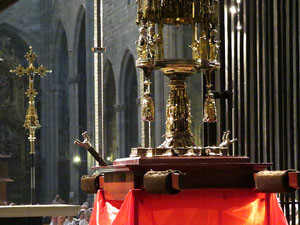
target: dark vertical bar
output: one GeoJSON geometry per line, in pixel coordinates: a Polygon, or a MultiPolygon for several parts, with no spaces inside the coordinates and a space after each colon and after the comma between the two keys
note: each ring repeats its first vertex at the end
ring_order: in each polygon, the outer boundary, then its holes
{"type": "Polygon", "coordinates": [[[285,48],[286,54],[285,61],[286,69],[285,80],[286,84],[285,89],[286,90],[285,95],[285,107],[284,107],[286,115],[285,118],[286,120],[284,124],[285,125],[286,137],[285,141],[287,147],[286,150],[286,168],[291,168],[291,157],[293,149],[292,147],[293,139],[293,131],[292,127],[293,121],[293,114],[291,109],[293,109],[293,98],[292,100],[293,93],[292,80],[293,74],[292,76],[293,70],[293,62],[292,57],[293,51],[291,51],[291,46],[293,42],[292,37],[292,18],[293,12],[292,14],[293,9],[291,7],[291,0],[286,0],[285,3],[285,29],[286,36],[285,41],[285,48]]]}
{"type": "Polygon", "coordinates": [[[273,5],[272,9],[274,25],[273,23],[273,31],[274,45],[272,46],[276,46],[272,51],[274,58],[274,63],[272,67],[274,76],[273,84],[274,90],[273,94],[274,98],[274,107],[273,109],[274,121],[273,125],[275,134],[274,135],[274,153],[275,169],[280,169],[280,148],[281,150],[280,141],[280,119],[279,115],[280,95],[280,90],[279,79],[280,69],[279,65],[280,61],[280,50],[279,34],[280,30],[279,27],[280,23],[279,12],[279,0],[274,0],[276,1],[272,1],[273,5]]]}
{"type": "Polygon", "coordinates": [[[248,93],[249,88],[248,83],[249,85],[248,79],[249,69],[248,65],[249,65],[248,61],[249,57],[249,44],[248,35],[249,27],[248,23],[249,19],[249,13],[248,6],[249,5],[248,1],[243,1],[243,9],[245,9],[243,15],[243,67],[243,96],[244,102],[243,106],[244,110],[243,113],[244,119],[243,123],[244,129],[243,128],[244,147],[245,155],[249,157],[249,125],[248,110],[249,106],[248,93]]]}
{"type": "MultiPolygon", "coordinates": [[[[278,62],[279,70],[278,78],[279,80],[279,95],[280,93],[279,100],[279,117],[280,137],[279,135],[280,141],[280,169],[286,169],[288,165],[287,164],[287,159],[286,155],[288,151],[284,145],[287,140],[287,133],[285,123],[286,125],[286,109],[287,105],[286,101],[286,80],[287,70],[286,61],[286,57],[288,57],[286,53],[286,29],[286,1],[279,1],[278,16],[278,27],[279,31],[278,33],[279,57],[279,64],[278,62]]],[[[290,222],[290,216],[289,218],[290,213],[289,206],[288,201],[289,203],[289,198],[288,194],[284,194],[283,197],[284,206],[287,217],[288,222],[290,222]]]]}
{"type": "MultiPolygon", "coordinates": [[[[250,63],[249,67],[250,67],[249,75],[250,85],[249,93],[248,93],[250,97],[249,113],[250,117],[248,117],[250,124],[249,123],[250,131],[250,157],[252,161],[256,162],[258,161],[257,146],[257,90],[257,63],[256,59],[257,55],[257,50],[256,46],[257,42],[256,25],[256,16],[250,15],[250,22],[249,20],[250,30],[249,34],[250,42],[250,55],[249,59],[250,63]]],[[[254,12],[258,13],[257,12],[256,1],[250,1],[250,6],[249,11],[253,13],[254,12]]]]}
{"type": "MultiPolygon", "coordinates": [[[[219,80],[220,86],[220,92],[224,92],[225,88],[225,50],[225,45],[224,41],[221,42],[220,51],[220,60],[221,64],[219,80]]],[[[221,135],[222,137],[223,132],[226,128],[226,116],[225,118],[226,112],[226,106],[225,101],[227,101],[223,98],[222,98],[218,101],[220,101],[220,112],[218,112],[219,114],[220,121],[218,121],[220,124],[220,128],[219,132],[221,135]]],[[[224,8],[225,10],[224,0],[221,0],[219,4],[220,4],[219,10],[220,26],[219,25],[220,33],[220,40],[225,40],[225,33],[224,31],[225,27],[224,16],[224,8]]]]}
{"type": "MultiPolygon", "coordinates": [[[[282,144],[280,144],[284,141],[282,133],[283,134],[282,124],[281,122],[283,118],[282,117],[282,73],[282,62],[283,54],[281,50],[282,46],[282,21],[281,23],[282,15],[281,11],[282,7],[282,1],[279,1],[278,4],[277,12],[278,14],[278,27],[277,25],[278,33],[278,65],[277,63],[278,71],[278,109],[277,109],[279,113],[278,112],[279,118],[279,130],[277,131],[282,131],[280,136],[279,137],[279,149],[283,150],[282,149],[282,144]]],[[[280,169],[282,169],[284,168],[284,152],[282,151],[280,151],[280,156],[279,160],[280,164],[279,163],[280,169]]]]}
{"type": "Polygon", "coordinates": [[[251,50],[252,48],[251,42],[253,38],[253,33],[252,35],[253,30],[252,25],[253,27],[253,21],[251,20],[252,16],[253,9],[252,4],[253,6],[253,1],[248,1],[246,2],[247,6],[245,7],[249,10],[246,11],[247,28],[247,44],[246,42],[247,50],[247,72],[246,77],[247,89],[246,93],[247,99],[247,111],[246,109],[247,114],[246,118],[247,126],[247,141],[248,155],[251,159],[251,161],[253,161],[252,157],[254,153],[253,152],[252,144],[251,143],[253,138],[251,138],[251,109],[251,105],[250,101],[251,92],[250,79],[252,70],[252,66],[251,55],[253,54],[251,50]]]}
{"type": "MultiPolygon", "coordinates": [[[[275,140],[276,140],[275,133],[275,107],[276,105],[274,100],[275,92],[274,88],[275,86],[274,79],[275,75],[274,66],[274,56],[275,58],[274,51],[275,51],[274,46],[274,25],[273,27],[274,15],[273,11],[274,5],[273,7],[274,3],[273,1],[267,1],[269,4],[269,16],[268,21],[269,19],[268,26],[269,28],[267,33],[269,34],[268,42],[269,54],[268,60],[269,62],[269,71],[268,82],[269,86],[268,91],[269,89],[269,93],[268,99],[270,100],[268,117],[270,122],[268,128],[269,128],[270,136],[270,162],[271,162],[275,163],[275,166],[272,167],[276,169],[276,165],[275,158],[276,160],[275,153],[276,150],[275,145],[276,145],[275,140]]],[[[275,4],[277,4],[276,1],[275,4]]]]}
{"type": "MultiPolygon", "coordinates": [[[[300,36],[299,29],[300,24],[299,21],[299,1],[297,0],[295,8],[296,8],[296,20],[295,18],[296,24],[296,46],[295,44],[296,50],[296,65],[295,63],[296,71],[295,75],[296,91],[296,96],[294,96],[297,102],[300,98],[300,76],[299,69],[300,65],[299,60],[300,60],[299,55],[299,34],[300,36]]],[[[298,114],[299,116],[300,110],[300,105],[299,102],[296,106],[296,119],[297,117],[296,126],[296,137],[299,137],[300,135],[300,120],[298,114]]],[[[299,164],[300,160],[300,155],[297,150],[300,148],[300,143],[299,139],[295,138],[296,144],[295,150],[296,152],[296,167],[298,171],[300,168],[299,164]]],[[[299,190],[296,193],[296,195],[298,200],[297,202],[299,208],[300,193],[299,190]]],[[[300,221],[300,210],[298,210],[298,220],[297,222],[299,225],[300,221]]]]}
{"type": "Polygon", "coordinates": [[[273,63],[272,63],[274,59],[272,53],[272,43],[274,43],[273,36],[273,31],[272,27],[273,23],[273,18],[272,7],[273,3],[269,1],[266,1],[267,8],[266,23],[266,40],[268,40],[266,44],[266,64],[267,62],[266,71],[266,85],[267,107],[267,127],[268,133],[267,138],[268,158],[268,162],[273,162],[274,156],[274,150],[273,146],[274,134],[272,129],[273,121],[273,110],[274,106],[273,97],[273,78],[274,74],[272,69],[273,63]]]}
{"type": "Polygon", "coordinates": [[[257,11],[258,13],[258,32],[257,30],[259,40],[258,41],[258,45],[257,54],[259,61],[257,71],[258,69],[257,83],[259,84],[258,87],[258,103],[257,101],[258,107],[258,113],[257,115],[258,119],[257,127],[257,131],[258,137],[257,135],[258,144],[259,158],[259,162],[263,162],[264,158],[264,148],[263,143],[264,129],[263,124],[264,120],[263,115],[263,102],[264,100],[263,91],[263,46],[264,48],[263,41],[262,20],[262,13],[263,15],[262,6],[262,0],[259,0],[257,5],[258,9],[257,11]]]}
{"type": "MultiPolygon", "coordinates": [[[[239,79],[238,74],[239,76],[238,67],[238,53],[239,55],[238,49],[238,45],[241,43],[238,43],[238,32],[236,27],[237,25],[237,20],[238,16],[235,16],[233,22],[234,26],[232,30],[233,33],[234,31],[233,39],[234,37],[233,43],[234,41],[234,69],[232,74],[233,80],[233,90],[234,100],[233,105],[234,109],[232,117],[232,136],[234,136],[236,137],[238,133],[239,135],[238,124],[240,123],[239,116],[239,97],[238,99],[239,94],[238,90],[239,90],[238,84],[239,79]]],[[[235,154],[237,154],[239,151],[235,144],[235,148],[232,149],[235,150],[235,154]]],[[[240,12],[236,12],[239,14],[240,14],[240,12]]]]}
{"type": "Polygon", "coordinates": [[[265,114],[265,122],[264,131],[266,134],[264,146],[266,153],[266,162],[271,162],[272,154],[270,146],[271,138],[273,137],[269,134],[271,133],[270,126],[270,109],[272,106],[272,98],[270,94],[270,83],[268,79],[274,75],[270,73],[270,44],[268,44],[272,41],[270,40],[272,36],[270,36],[271,30],[270,32],[270,27],[269,23],[271,23],[270,16],[270,2],[268,1],[264,1],[265,6],[264,17],[264,24],[263,28],[265,36],[264,37],[264,44],[265,48],[264,53],[265,68],[264,79],[264,92],[265,100],[264,98],[265,104],[264,102],[265,114]]]}
{"type": "MultiPolygon", "coordinates": [[[[233,91],[232,82],[232,77],[233,73],[232,68],[232,44],[231,33],[234,28],[233,26],[232,28],[232,16],[229,10],[226,12],[228,16],[228,24],[227,22],[228,30],[228,50],[227,48],[228,54],[228,66],[227,64],[228,70],[228,80],[226,80],[228,86],[228,90],[233,91]]],[[[227,116],[228,114],[226,130],[228,130],[232,131],[232,118],[233,120],[232,109],[233,105],[232,98],[231,98],[227,100],[227,116]]],[[[228,0],[228,9],[233,3],[233,1],[232,0],[228,0]]],[[[232,151],[230,148],[230,153],[232,156],[232,151]]]]}
{"type": "Polygon", "coordinates": [[[244,111],[245,111],[244,90],[244,62],[244,34],[245,25],[244,24],[244,13],[245,13],[244,9],[244,5],[243,2],[240,6],[240,22],[242,26],[242,30],[240,30],[240,52],[238,53],[240,56],[240,79],[239,90],[240,100],[239,105],[240,109],[239,114],[240,114],[239,127],[237,134],[238,134],[239,146],[239,151],[240,155],[245,155],[245,131],[244,133],[245,127],[245,120],[246,120],[244,111]]]}
{"type": "MultiPolygon", "coordinates": [[[[281,83],[280,76],[282,73],[280,65],[281,59],[282,58],[281,53],[281,30],[281,5],[279,1],[277,7],[278,23],[278,27],[277,25],[278,33],[278,65],[277,63],[278,71],[278,106],[277,110],[280,111],[281,101],[281,91],[280,86],[281,83]]],[[[285,203],[285,198],[284,194],[280,194],[280,200],[282,209],[284,213],[286,212],[285,203]]],[[[282,160],[283,160],[281,152],[279,152],[280,156],[279,160],[279,164],[280,170],[283,166],[282,160]]],[[[279,128],[281,131],[281,124],[280,122],[282,118],[281,117],[281,113],[278,113],[279,119],[279,128]]],[[[279,145],[282,141],[282,136],[279,136],[280,140],[279,141],[279,145]]],[[[278,150],[282,149],[280,145],[278,150]]]]}
{"type": "MultiPolygon", "coordinates": [[[[290,155],[289,168],[295,168],[295,157],[294,153],[298,150],[294,148],[294,128],[293,124],[295,123],[294,118],[294,105],[294,88],[295,86],[293,81],[295,70],[294,72],[295,64],[295,52],[300,50],[296,49],[293,52],[294,47],[292,46],[296,46],[295,35],[295,29],[296,31],[295,22],[295,5],[296,7],[295,1],[291,0],[289,0],[289,33],[290,36],[289,41],[289,47],[290,61],[288,62],[290,66],[289,83],[290,88],[288,88],[290,96],[289,103],[290,101],[290,125],[287,130],[290,130],[290,143],[291,141],[290,148],[290,155]]],[[[290,195],[291,199],[292,209],[291,215],[292,213],[292,225],[296,225],[296,218],[295,193],[291,193],[290,195]]]]}
{"type": "Polygon", "coordinates": [[[255,119],[254,122],[255,123],[253,127],[255,130],[253,131],[257,134],[256,139],[256,157],[255,162],[261,162],[261,150],[260,146],[261,134],[260,125],[262,121],[261,122],[260,113],[260,104],[261,100],[260,96],[261,90],[260,76],[261,56],[260,52],[261,46],[260,25],[260,13],[261,15],[260,9],[261,11],[260,4],[261,0],[256,0],[256,13],[255,18],[256,24],[255,26],[256,30],[255,31],[256,35],[255,42],[256,40],[255,46],[254,46],[256,50],[255,57],[256,62],[255,73],[256,71],[255,78],[255,84],[254,82],[256,92],[255,94],[254,101],[254,105],[255,109],[253,113],[255,113],[254,116],[255,119]]]}

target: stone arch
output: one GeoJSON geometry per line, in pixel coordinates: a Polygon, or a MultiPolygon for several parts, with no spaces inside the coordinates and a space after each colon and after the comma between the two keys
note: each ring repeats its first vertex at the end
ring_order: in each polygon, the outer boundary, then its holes
{"type": "Polygon", "coordinates": [[[129,156],[131,147],[138,147],[138,105],[137,107],[138,87],[137,76],[134,58],[130,51],[126,49],[122,62],[121,66],[121,70],[119,85],[120,89],[119,96],[120,101],[116,109],[120,112],[119,129],[119,133],[120,137],[125,134],[127,135],[120,138],[119,143],[120,152],[121,156],[129,156]]]}
{"type": "Polygon", "coordinates": [[[56,158],[57,166],[57,175],[56,173],[57,181],[57,193],[53,194],[59,194],[64,200],[68,200],[70,185],[70,174],[69,161],[70,163],[69,144],[70,140],[69,135],[69,89],[68,85],[69,69],[69,64],[68,45],[67,36],[63,24],[60,22],[57,29],[57,34],[55,38],[55,56],[56,60],[55,65],[54,74],[52,85],[56,92],[54,98],[55,105],[54,118],[55,129],[56,143],[56,149],[53,150],[57,152],[57,156],[51,156],[56,158]]]}
{"type": "MultiPolygon", "coordinates": [[[[8,154],[12,155],[12,160],[18,165],[17,167],[11,163],[9,165],[10,176],[14,181],[13,183],[9,184],[7,189],[9,202],[10,201],[17,203],[26,202],[30,202],[30,182],[27,178],[27,172],[30,168],[26,164],[26,160],[29,160],[29,144],[27,140],[27,133],[23,127],[28,100],[24,94],[28,87],[28,81],[26,76],[20,78],[8,71],[15,68],[19,64],[27,68],[28,63],[24,57],[25,54],[28,50],[28,45],[19,30],[8,24],[0,24],[0,58],[2,59],[0,62],[0,141],[0,154],[8,154]]],[[[39,145],[41,139],[37,139],[35,143],[35,149],[38,154],[40,151],[39,145]]],[[[39,94],[36,99],[36,103],[35,105],[40,116],[39,94]]],[[[39,86],[37,82],[35,82],[35,87],[38,91],[39,86]]],[[[38,180],[35,187],[40,188],[40,184],[38,180]]],[[[35,166],[39,169],[39,164],[35,166]]],[[[39,171],[37,171],[37,176],[39,176],[39,171]]],[[[36,135],[40,135],[38,131],[36,135]]],[[[38,195],[36,199],[40,199],[38,195]]]]}
{"type": "Polygon", "coordinates": [[[25,64],[27,62],[24,56],[25,54],[28,50],[28,43],[25,38],[25,35],[19,30],[13,26],[7,23],[2,23],[4,24],[0,24],[0,34],[10,38],[13,41],[10,41],[10,45],[9,47],[14,50],[17,57],[21,62],[25,64]]]}
{"type": "Polygon", "coordinates": [[[117,154],[117,142],[116,135],[117,137],[116,124],[116,114],[115,110],[116,100],[116,93],[114,73],[111,62],[107,60],[104,67],[104,92],[103,90],[104,96],[104,119],[103,123],[104,127],[104,140],[105,158],[108,160],[112,161],[116,158],[117,154]]]}
{"type": "Polygon", "coordinates": [[[82,51],[82,44],[86,45],[85,44],[86,39],[85,34],[85,8],[83,4],[81,4],[77,12],[77,17],[76,22],[74,43],[73,50],[74,48],[75,66],[75,73],[74,75],[78,77],[76,77],[77,79],[80,75],[78,69],[86,62],[82,62],[83,56],[85,61],[86,50],[82,51]]]}

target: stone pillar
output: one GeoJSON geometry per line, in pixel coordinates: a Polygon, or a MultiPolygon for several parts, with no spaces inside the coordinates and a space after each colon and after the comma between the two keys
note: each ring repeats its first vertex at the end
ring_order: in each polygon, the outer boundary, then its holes
{"type": "Polygon", "coordinates": [[[125,114],[126,108],[127,108],[125,104],[117,104],[114,106],[116,114],[117,133],[117,157],[125,157],[126,150],[125,147],[125,141],[126,137],[125,128],[125,114]]]}
{"type": "Polygon", "coordinates": [[[155,113],[155,121],[154,119],[155,127],[155,140],[156,146],[159,146],[162,142],[163,141],[162,137],[165,132],[165,113],[164,94],[164,75],[159,71],[154,71],[154,91],[155,113]]]}
{"type": "MultiPolygon", "coordinates": [[[[91,50],[90,47],[86,47],[86,84],[87,90],[86,88],[87,94],[87,129],[88,133],[94,146],[95,140],[95,130],[94,126],[95,122],[94,117],[95,111],[94,104],[95,106],[94,99],[94,54],[91,50]]],[[[85,1],[86,7],[85,25],[86,29],[86,46],[93,46],[94,42],[93,37],[94,27],[92,26],[94,18],[93,19],[94,6],[93,1],[85,1]]],[[[92,172],[91,167],[95,165],[95,161],[93,158],[90,154],[88,154],[87,159],[87,168],[90,175],[93,171],[92,172]]]]}
{"type": "Polygon", "coordinates": [[[78,75],[73,78],[69,79],[68,83],[69,87],[69,108],[70,112],[69,123],[69,143],[70,149],[69,147],[70,167],[70,189],[69,202],[73,204],[79,204],[79,190],[80,186],[79,184],[80,180],[79,173],[79,167],[74,166],[73,161],[73,157],[75,154],[79,155],[79,147],[76,145],[74,145],[74,140],[80,138],[79,135],[79,107],[78,102],[79,96],[79,89],[78,85],[79,81],[79,77],[78,75]]]}

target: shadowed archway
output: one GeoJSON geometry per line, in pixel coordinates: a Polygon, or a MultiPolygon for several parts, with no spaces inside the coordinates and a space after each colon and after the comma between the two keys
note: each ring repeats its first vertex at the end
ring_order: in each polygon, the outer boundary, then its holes
{"type": "Polygon", "coordinates": [[[70,170],[68,165],[70,160],[69,153],[69,107],[68,84],[69,67],[68,46],[67,39],[66,35],[65,30],[61,22],[58,29],[57,44],[56,48],[57,50],[57,60],[56,69],[55,73],[58,90],[57,95],[57,121],[57,127],[58,131],[57,135],[58,143],[58,168],[57,172],[58,186],[58,194],[66,201],[68,201],[68,198],[70,186],[70,170]]]}
{"type": "Polygon", "coordinates": [[[127,50],[124,55],[122,62],[121,70],[120,83],[120,104],[123,111],[122,115],[120,119],[120,132],[121,132],[120,136],[124,133],[126,137],[123,137],[124,143],[119,143],[120,149],[120,156],[129,156],[132,147],[138,147],[138,110],[137,101],[138,93],[137,76],[134,58],[133,57],[129,50],[127,50]]]}
{"type": "Polygon", "coordinates": [[[117,142],[116,138],[117,134],[116,129],[116,114],[115,110],[116,100],[116,94],[115,81],[114,74],[111,62],[109,60],[105,63],[104,72],[104,126],[104,141],[105,157],[108,161],[112,161],[116,158],[117,154],[117,142]]]}
{"type": "MultiPolygon", "coordinates": [[[[85,10],[83,5],[80,10],[80,20],[78,40],[77,63],[77,68],[79,81],[78,86],[78,96],[79,124],[78,137],[80,137],[83,132],[87,130],[87,87],[86,82],[87,84],[86,71],[86,37],[85,14],[85,10]]],[[[79,170],[79,177],[87,173],[87,151],[79,151],[81,159],[81,164],[79,170]]],[[[79,202],[83,202],[86,201],[86,193],[79,189],[79,202]]]]}
{"type": "MultiPolygon", "coordinates": [[[[27,141],[27,133],[23,126],[24,122],[28,99],[24,94],[28,87],[28,81],[26,75],[20,78],[14,74],[9,72],[10,69],[14,69],[19,63],[24,67],[28,67],[28,63],[24,56],[28,50],[28,46],[23,37],[21,32],[8,24],[1,24],[0,27],[0,88],[0,154],[11,155],[12,159],[9,165],[9,173],[14,182],[10,182],[6,189],[1,183],[0,186],[1,197],[3,194],[3,187],[7,190],[7,201],[18,203],[30,203],[30,182],[30,162],[30,157],[28,149],[30,144],[27,141]]],[[[39,132],[37,132],[37,139],[35,144],[37,164],[36,165],[37,169],[36,178],[40,177],[38,160],[40,156],[40,145],[39,132]]],[[[38,95],[35,102],[35,105],[40,116],[40,95],[38,95]]],[[[37,199],[39,200],[40,196],[40,183],[37,179],[36,186],[37,199]]],[[[39,79],[36,79],[35,84],[35,88],[39,93],[39,79]]]]}

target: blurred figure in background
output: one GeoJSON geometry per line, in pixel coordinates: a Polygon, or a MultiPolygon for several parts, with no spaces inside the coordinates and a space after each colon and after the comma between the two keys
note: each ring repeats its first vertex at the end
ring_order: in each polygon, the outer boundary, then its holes
{"type": "Polygon", "coordinates": [[[57,217],[57,225],[64,225],[65,219],[66,221],[66,216],[63,216],[61,215],[57,217]]]}
{"type": "Polygon", "coordinates": [[[79,225],[88,225],[89,223],[90,218],[92,213],[92,209],[90,207],[87,211],[86,209],[85,215],[85,219],[84,219],[79,222],[79,225]]]}
{"type": "Polygon", "coordinates": [[[55,216],[52,216],[51,219],[51,221],[49,225],[57,225],[57,218],[59,217],[55,216]]]}
{"type": "Polygon", "coordinates": [[[81,209],[83,209],[87,210],[88,208],[88,203],[86,202],[84,202],[81,207],[81,209]]]}
{"type": "Polygon", "coordinates": [[[80,221],[85,219],[85,214],[86,210],[84,209],[80,209],[80,211],[78,213],[78,220],[76,221],[76,225],[77,225],[81,222],[80,221]]]}
{"type": "Polygon", "coordinates": [[[72,216],[68,216],[66,220],[65,221],[64,225],[76,225],[76,221],[78,221],[72,216]]]}

